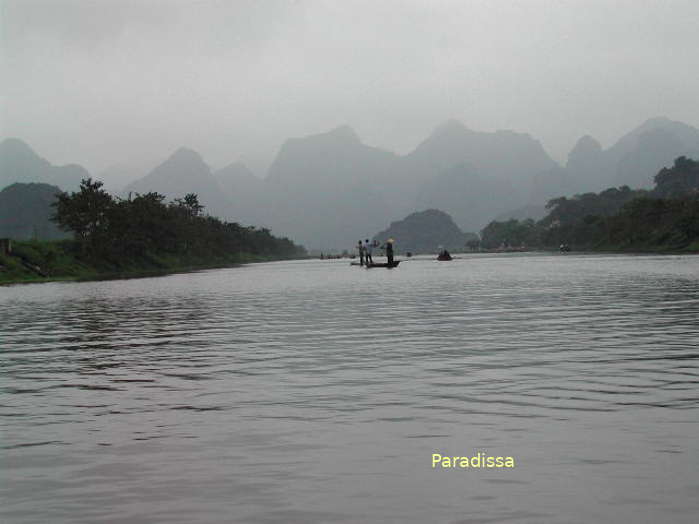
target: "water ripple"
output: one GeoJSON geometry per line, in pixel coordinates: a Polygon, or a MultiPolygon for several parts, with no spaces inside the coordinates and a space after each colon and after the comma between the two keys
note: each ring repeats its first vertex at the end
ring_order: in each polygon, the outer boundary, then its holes
{"type": "Polygon", "coordinates": [[[699,508],[697,469],[699,421],[699,257],[472,255],[446,264],[418,257],[394,271],[360,271],[341,260],[282,262],[154,278],[106,282],[61,283],[0,288],[0,378],[3,469],[12,482],[0,483],[1,515],[9,522],[222,522],[451,522],[586,522],[612,519],[599,505],[615,507],[615,521],[692,522],[699,508]],[[430,464],[431,453],[472,454],[479,450],[515,456],[522,463],[512,472],[435,471],[430,464]]]}

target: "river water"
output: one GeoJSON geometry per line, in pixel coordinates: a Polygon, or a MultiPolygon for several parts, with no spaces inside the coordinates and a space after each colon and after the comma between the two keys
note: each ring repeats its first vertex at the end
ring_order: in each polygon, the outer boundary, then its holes
{"type": "Polygon", "coordinates": [[[346,260],[278,262],[154,278],[99,282],[37,284],[0,287],[0,519],[5,523],[189,523],[454,522],[619,523],[696,522],[699,502],[699,256],[513,255],[465,255],[448,263],[414,257],[393,270],[351,268],[346,260]],[[476,456],[513,457],[515,468],[433,467],[433,456],[476,456]]]}

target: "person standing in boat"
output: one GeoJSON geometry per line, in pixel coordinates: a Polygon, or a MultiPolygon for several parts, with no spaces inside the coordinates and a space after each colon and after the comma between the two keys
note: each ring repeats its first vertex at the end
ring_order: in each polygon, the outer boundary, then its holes
{"type": "Polygon", "coordinates": [[[372,250],[373,247],[369,240],[370,239],[365,239],[365,246],[364,244],[365,252],[365,262],[366,266],[368,266],[373,265],[372,250]]]}
{"type": "Polygon", "coordinates": [[[363,266],[365,261],[365,254],[364,247],[361,240],[359,240],[357,245],[357,249],[359,253],[360,261],[360,266],[363,266]]]}
{"type": "Polygon", "coordinates": [[[394,255],[393,246],[394,240],[391,238],[389,238],[386,243],[385,247],[387,259],[388,266],[392,266],[394,262],[394,255]]]}

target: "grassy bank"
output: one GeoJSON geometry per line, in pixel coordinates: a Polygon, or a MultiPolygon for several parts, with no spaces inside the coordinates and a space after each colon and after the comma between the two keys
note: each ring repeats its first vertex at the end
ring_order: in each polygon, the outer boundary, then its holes
{"type": "Polygon", "coordinates": [[[34,241],[13,241],[12,255],[0,255],[0,285],[37,282],[60,281],[97,280],[152,276],[206,269],[226,267],[247,263],[287,259],[291,257],[281,257],[257,255],[245,253],[232,253],[211,257],[201,257],[183,254],[177,255],[148,253],[138,258],[127,260],[95,260],[81,256],[79,244],[71,240],[57,241],[34,241]]]}

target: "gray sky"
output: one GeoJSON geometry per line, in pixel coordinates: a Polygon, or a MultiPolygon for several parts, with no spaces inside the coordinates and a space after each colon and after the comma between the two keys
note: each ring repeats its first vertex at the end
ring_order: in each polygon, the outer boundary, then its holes
{"type": "Polygon", "coordinates": [[[53,163],[79,162],[95,173],[117,162],[152,167],[182,144],[196,149],[214,168],[242,158],[260,173],[286,138],[325,131],[344,123],[353,126],[365,143],[402,153],[410,151],[440,122],[455,117],[474,130],[511,129],[532,134],[556,160],[563,160],[578,137],[590,133],[606,146],[647,118],[664,115],[699,127],[699,74],[697,67],[699,4],[696,0],[423,0],[390,0],[71,1],[0,0],[2,32],[0,63],[0,137],[21,137],[53,163]]]}

